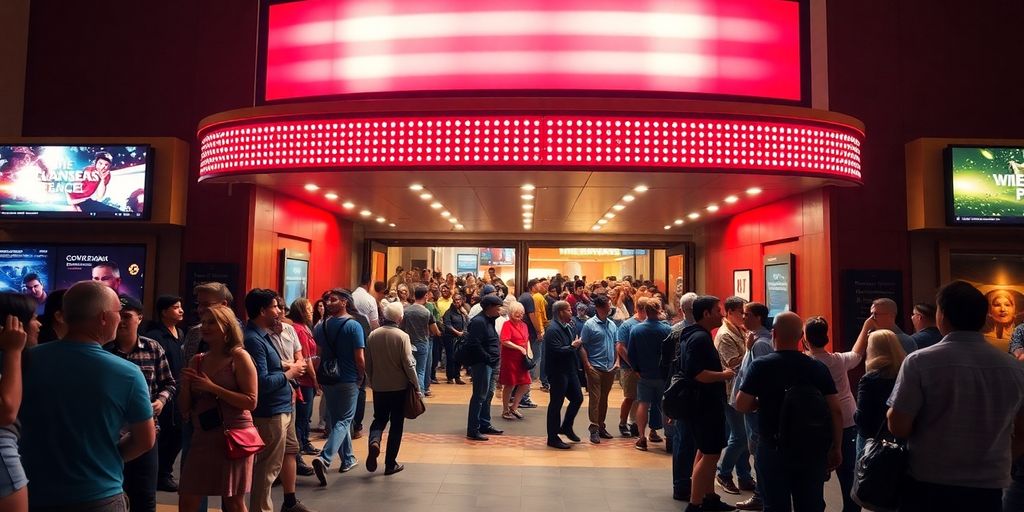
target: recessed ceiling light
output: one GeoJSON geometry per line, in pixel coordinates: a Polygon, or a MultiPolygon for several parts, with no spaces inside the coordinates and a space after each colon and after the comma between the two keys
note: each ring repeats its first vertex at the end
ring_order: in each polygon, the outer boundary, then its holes
{"type": "Polygon", "coordinates": [[[369,217],[372,213],[368,210],[362,210],[361,212],[360,210],[360,215],[365,217],[369,217]]]}
{"type": "Polygon", "coordinates": [[[730,204],[735,203],[738,201],[738,197],[734,195],[732,195],[725,198],[724,201],[725,202],[730,204]]]}
{"type": "Polygon", "coordinates": [[[601,219],[596,222],[600,225],[603,225],[608,223],[608,220],[604,219],[601,219]]]}
{"type": "Polygon", "coordinates": [[[674,222],[675,225],[680,225],[684,224],[684,220],[682,219],[676,219],[674,222]]]}
{"type": "Polygon", "coordinates": [[[534,208],[533,205],[527,204],[525,204],[521,207],[525,210],[531,210],[534,208]]]}
{"type": "Polygon", "coordinates": [[[376,220],[379,223],[385,223],[386,221],[387,220],[383,217],[377,217],[376,220]]]}
{"type": "Polygon", "coordinates": [[[524,212],[523,215],[524,218],[529,218],[533,217],[533,213],[531,212],[524,212]]]}
{"type": "Polygon", "coordinates": [[[601,228],[601,226],[599,225],[594,225],[591,229],[594,231],[599,231],[601,228]]]}
{"type": "Polygon", "coordinates": [[[700,214],[696,212],[693,212],[688,215],[688,218],[692,219],[696,219],[700,217],[700,214]]]}
{"type": "Polygon", "coordinates": [[[527,230],[532,229],[532,225],[527,225],[529,224],[522,226],[527,230]]]}
{"type": "Polygon", "coordinates": [[[522,190],[529,191],[535,190],[535,186],[531,184],[525,184],[521,186],[521,188],[522,190]]]}
{"type": "Polygon", "coordinates": [[[429,206],[433,209],[438,209],[442,208],[442,204],[438,202],[434,202],[429,206]]]}
{"type": "Polygon", "coordinates": [[[311,183],[310,184],[306,184],[304,188],[308,191],[317,191],[320,187],[316,185],[311,183]]]}
{"type": "Polygon", "coordinates": [[[418,191],[423,190],[423,186],[420,184],[413,184],[409,186],[410,189],[414,191],[418,191]]]}
{"type": "Polygon", "coordinates": [[[342,204],[343,208],[347,209],[351,209],[354,208],[355,205],[351,202],[349,201],[347,201],[342,204]]]}
{"type": "Polygon", "coordinates": [[[638,193],[643,193],[649,190],[648,186],[642,185],[637,185],[633,190],[638,193]]]}
{"type": "Polygon", "coordinates": [[[666,230],[668,230],[672,228],[672,226],[670,225],[665,225],[664,228],[666,230]]]}
{"type": "Polygon", "coordinates": [[[338,195],[336,193],[330,192],[325,194],[325,198],[329,200],[336,200],[338,199],[338,195]]]}
{"type": "Polygon", "coordinates": [[[715,212],[719,210],[719,206],[715,204],[711,204],[706,207],[707,211],[711,212],[715,212]]]}
{"type": "Polygon", "coordinates": [[[624,196],[623,195],[623,200],[627,202],[631,202],[635,200],[635,196],[628,194],[624,196]]]}
{"type": "Polygon", "coordinates": [[[442,211],[440,214],[441,216],[446,218],[450,216],[451,215],[450,212],[446,211],[442,211]]]}
{"type": "Polygon", "coordinates": [[[456,224],[455,227],[455,229],[461,230],[465,228],[464,227],[462,224],[456,224]]]}
{"type": "Polygon", "coordinates": [[[621,204],[617,204],[612,207],[612,208],[617,211],[621,211],[621,210],[625,209],[625,206],[621,204]]]}
{"type": "Polygon", "coordinates": [[[421,193],[419,197],[424,200],[428,200],[433,198],[432,194],[428,193],[421,193]]]}
{"type": "Polygon", "coordinates": [[[397,226],[396,225],[395,223],[389,223],[388,225],[393,228],[397,226]]]}
{"type": "Polygon", "coordinates": [[[458,222],[457,218],[451,217],[447,219],[450,223],[455,224],[459,223],[458,222]]]}
{"type": "Polygon", "coordinates": [[[761,193],[762,189],[757,187],[747,188],[746,193],[749,195],[756,195],[761,193]]]}
{"type": "Polygon", "coordinates": [[[615,217],[615,214],[610,212],[604,215],[605,218],[610,219],[615,217]]]}
{"type": "Polygon", "coordinates": [[[524,194],[520,197],[524,200],[532,200],[536,197],[534,195],[530,194],[524,194]]]}

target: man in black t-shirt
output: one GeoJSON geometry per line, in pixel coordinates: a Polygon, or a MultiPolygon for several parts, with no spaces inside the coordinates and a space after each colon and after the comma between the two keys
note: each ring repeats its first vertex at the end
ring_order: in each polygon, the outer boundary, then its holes
{"type": "Polygon", "coordinates": [[[777,351],[754,360],[742,383],[736,401],[736,409],[742,413],[758,412],[760,438],[755,456],[759,479],[763,487],[765,509],[804,512],[822,512],[825,508],[823,491],[825,475],[841,463],[842,415],[834,382],[827,367],[822,363],[800,352],[800,343],[803,335],[802,321],[796,313],[786,312],[774,317],[773,342],[777,351]],[[795,385],[812,386],[824,396],[831,416],[832,444],[827,453],[823,450],[812,462],[804,461],[798,464],[784,456],[779,443],[780,422],[787,390],[795,385]]]}
{"type": "Polygon", "coordinates": [[[720,299],[713,296],[701,296],[694,301],[693,308],[696,323],[684,329],[680,336],[679,361],[680,369],[685,378],[700,388],[700,411],[691,420],[685,420],[687,435],[691,436],[697,452],[693,468],[690,503],[684,512],[731,511],[735,508],[726,504],[714,492],[714,478],[719,457],[727,442],[724,406],[726,398],[725,381],[735,377],[734,371],[728,368],[723,370],[719,353],[715,347],[710,330],[720,326],[723,318],[720,299]]]}

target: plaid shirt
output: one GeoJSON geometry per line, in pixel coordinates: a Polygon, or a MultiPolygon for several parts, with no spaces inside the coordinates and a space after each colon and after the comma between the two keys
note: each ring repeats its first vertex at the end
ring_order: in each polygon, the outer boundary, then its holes
{"type": "Polygon", "coordinates": [[[130,353],[122,352],[115,341],[107,343],[103,348],[113,354],[134,363],[139,366],[149,386],[151,401],[159,401],[166,404],[176,391],[176,384],[164,351],[158,342],[149,338],[139,336],[137,344],[130,353]]]}

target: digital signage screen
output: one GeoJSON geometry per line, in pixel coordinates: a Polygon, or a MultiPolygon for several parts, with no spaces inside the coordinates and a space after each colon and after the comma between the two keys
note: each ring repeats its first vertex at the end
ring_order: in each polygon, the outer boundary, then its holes
{"type": "Polygon", "coordinates": [[[481,248],[479,262],[480,266],[509,266],[514,265],[515,248],[481,248]]]}
{"type": "Polygon", "coordinates": [[[48,294],[56,289],[53,275],[54,261],[54,253],[52,248],[37,246],[0,246],[0,292],[8,292],[22,293],[29,296],[37,302],[37,314],[42,314],[48,294]]]}
{"type": "Polygon", "coordinates": [[[300,255],[294,252],[282,248],[281,253],[282,291],[286,305],[290,306],[296,299],[303,297],[307,297],[309,274],[309,261],[305,254],[300,255]]]}
{"type": "Polygon", "coordinates": [[[514,1],[482,0],[413,1],[409,0],[275,0],[264,3],[260,26],[259,97],[269,102],[353,94],[403,94],[430,91],[516,91],[595,90],[625,93],[752,98],[785,103],[801,103],[808,100],[808,2],[789,0],[689,0],[681,3],[658,0],[525,0],[514,1]]]}
{"type": "Polygon", "coordinates": [[[1024,225],[1024,147],[971,147],[951,146],[946,151],[946,167],[947,215],[948,223],[954,225],[1024,225]]]}
{"type": "Polygon", "coordinates": [[[769,308],[768,318],[773,318],[783,312],[794,310],[793,263],[793,258],[791,254],[771,255],[764,257],[765,290],[766,300],[765,305],[769,308]]]}
{"type": "Polygon", "coordinates": [[[57,289],[69,287],[78,281],[91,280],[101,281],[118,293],[130,295],[141,301],[143,300],[144,274],[146,254],[145,247],[140,245],[114,245],[72,246],[56,246],[55,271],[57,289]]]}
{"type": "Polygon", "coordinates": [[[147,201],[152,152],[149,145],[36,145],[0,145],[0,218],[99,219],[142,219],[148,217],[147,201]]]}

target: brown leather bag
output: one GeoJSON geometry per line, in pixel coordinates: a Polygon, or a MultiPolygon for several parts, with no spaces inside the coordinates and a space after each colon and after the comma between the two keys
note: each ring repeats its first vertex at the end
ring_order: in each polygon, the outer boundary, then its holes
{"type": "Polygon", "coordinates": [[[406,397],[404,411],[405,418],[410,419],[415,419],[424,413],[426,409],[425,403],[414,386],[408,386],[406,392],[406,397]]]}

